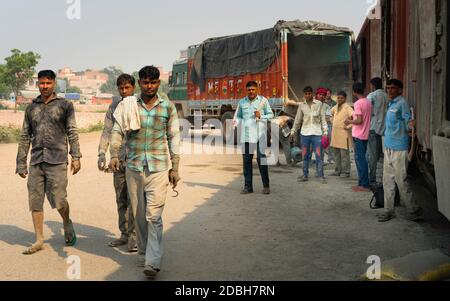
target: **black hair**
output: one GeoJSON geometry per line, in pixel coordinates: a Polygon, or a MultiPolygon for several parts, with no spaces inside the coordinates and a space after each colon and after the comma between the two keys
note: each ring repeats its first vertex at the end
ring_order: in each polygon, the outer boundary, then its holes
{"type": "Polygon", "coordinates": [[[118,87],[125,84],[129,83],[130,84],[134,87],[135,87],[135,80],[133,76],[123,73],[125,74],[121,74],[117,79],[117,83],[116,83],[118,87]]]}
{"type": "Polygon", "coordinates": [[[379,77],[374,77],[376,78],[372,78],[370,82],[375,88],[377,90],[379,90],[383,88],[382,83],[382,79],[379,77]]]}
{"type": "Polygon", "coordinates": [[[336,95],[340,96],[344,96],[343,97],[347,98],[347,93],[345,91],[341,91],[336,95]]]}
{"type": "Polygon", "coordinates": [[[38,79],[43,78],[47,78],[53,80],[57,79],[56,78],[56,75],[54,71],[50,70],[43,70],[38,73],[38,79]]]}
{"type": "Polygon", "coordinates": [[[354,83],[352,88],[354,93],[361,95],[363,95],[365,90],[364,86],[363,84],[358,82],[359,83],[354,83]]]}
{"type": "Polygon", "coordinates": [[[405,88],[404,87],[403,82],[397,79],[390,79],[389,81],[388,79],[387,85],[393,85],[401,89],[405,88]]]}
{"type": "Polygon", "coordinates": [[[312,93],[314,92],[312,87],[310,86],[306,86],[303,91],[305,93],[309,92],[312,93]]]}
{"type": "Polygon", "coordinates": [[[147,67],[143,67],[139,72],[139,76],[140,80],[146,79],[155,80],[159,80],[160,75],[160,71],[156,67],[152,66],[145,66],[147,67]]]}
{"type": "Polygon", "coordinates": [[[246,88],[254,87],[258,88],[258,84],[254,81],[249,81],[248,83],[247,81],[246,88]]]}

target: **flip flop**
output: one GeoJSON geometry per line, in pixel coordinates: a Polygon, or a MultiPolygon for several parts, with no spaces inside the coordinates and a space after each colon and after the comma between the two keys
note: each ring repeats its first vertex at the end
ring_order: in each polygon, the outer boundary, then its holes
{"type": "Polygon", "coordinates": [[[73,224],[71,220],[69,220],[67,227],[64,227],[64,233],[65,241],[66,245],[70,246],[74,246],[76,243],[77,239],[76,234],[74,229],[73,224]],[[72,237],[72,239],[69,238],[72,237]]]}
{"type": "Polygon", "coordinates": [[[43,245],[32,245],[32,246],[28,248],[21,253],[24,255],[30,255],[34,254],[43,249],[43,245]]]}
{"type": "Polygon", "coordinates": [[[113,241],[108,244],[109,247],[116,247],[121,246],[127,244],[127,241],[126,241],[122,239],[117,239],[113,241]]]}

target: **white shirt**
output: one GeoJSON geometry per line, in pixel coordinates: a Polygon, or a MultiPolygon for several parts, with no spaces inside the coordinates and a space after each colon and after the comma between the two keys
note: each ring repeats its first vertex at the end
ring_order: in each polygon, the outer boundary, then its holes
{"type": "Polygon", "coordinates": [[[299,106],[292,131],[293,134],[295,134],[301,126],[301,135],[306,136],[317,136],[328,135],[328,128],[325,114],[327,107],[321,102],[317,100],[313,100],[311,108],[305,100],[304,100],[299,106]]]}

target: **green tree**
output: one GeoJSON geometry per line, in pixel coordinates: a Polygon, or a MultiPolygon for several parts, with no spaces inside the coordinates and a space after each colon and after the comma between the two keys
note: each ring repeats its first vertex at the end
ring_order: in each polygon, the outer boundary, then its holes
{"type": "MultiPolygon", "coordinates": [[[[23,53],[17,49],[11,50],[12,55],[6,58],[5,59],[6,63],[3,68],[2,80],[3,84],[13,91],[16,97],[21,89],[24,89],[26,83],[31,80],[35,72],[35,68],[40,58],[39,54],[32,52],[23,53]]],[[[15,113],[17,110],[17,102],[15,105],[15,113]]]]}
{"type": "Polygon", "coordinates": [[[134,77],[135,81],[135,93],[136,95],[140,95],[141,91],[138,81],[139,80],[139,76],[138,71],[136,71],[131,74],[134,77]]]}
{"type": "Polygon", "coordinates": [[[115,67],[111,66],[103,69],[102,72],[106,73],[108,76],[108,81],[100,87],[100,91],[103,93],[109,93],[114,95],[115,96],[119,96],[119,94],[117,90],[116,82],[118,77],[123,73],[123,71],[115,67]]]}
{"type": "Polygon", "coordinates": [[[73,86],[68,86],[66,90],[66,93],[75,93],[82,94],[82,90],[80,88],[73,86]]]}
{"type": "Polygon", "coordinates": [[[5,99],[9,98],[9,94],[11,93],[11,89],[6,84],[4,79],[4,75],[6,66],[4,65],[0,65],[0,98],[5,98],[5,99]]]}

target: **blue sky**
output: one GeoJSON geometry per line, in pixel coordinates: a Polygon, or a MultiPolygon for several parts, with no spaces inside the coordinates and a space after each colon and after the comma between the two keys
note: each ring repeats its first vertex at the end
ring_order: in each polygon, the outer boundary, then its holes
{"type": "Polygon", "coordinates": [[[254,1],[232,0],[221,1],[209,0],[192,0],[188,1],[176,0],[129,0],[125,1],[107,0],[15,0],[2,3],[0,22],[0,63],[14,47],[24,51],[35,51],[42,56],[38,68],[58,69],[67,66],[75,70],[94,69],[113,65],[121,67],[126,72],[136,71],[142,66],[151,64],[170,69],[173,61],[178,58],[180,50],[201,42],[207,38],[253,31],[271,27],[279,20],[315,20],[350,28],[357,34],[364,20],[369,5],[366,0],[262,0],[254,1]],[[81,1],[81,19],[71,21],[67,16],[68,9],[74,1],[81,1]]]}

